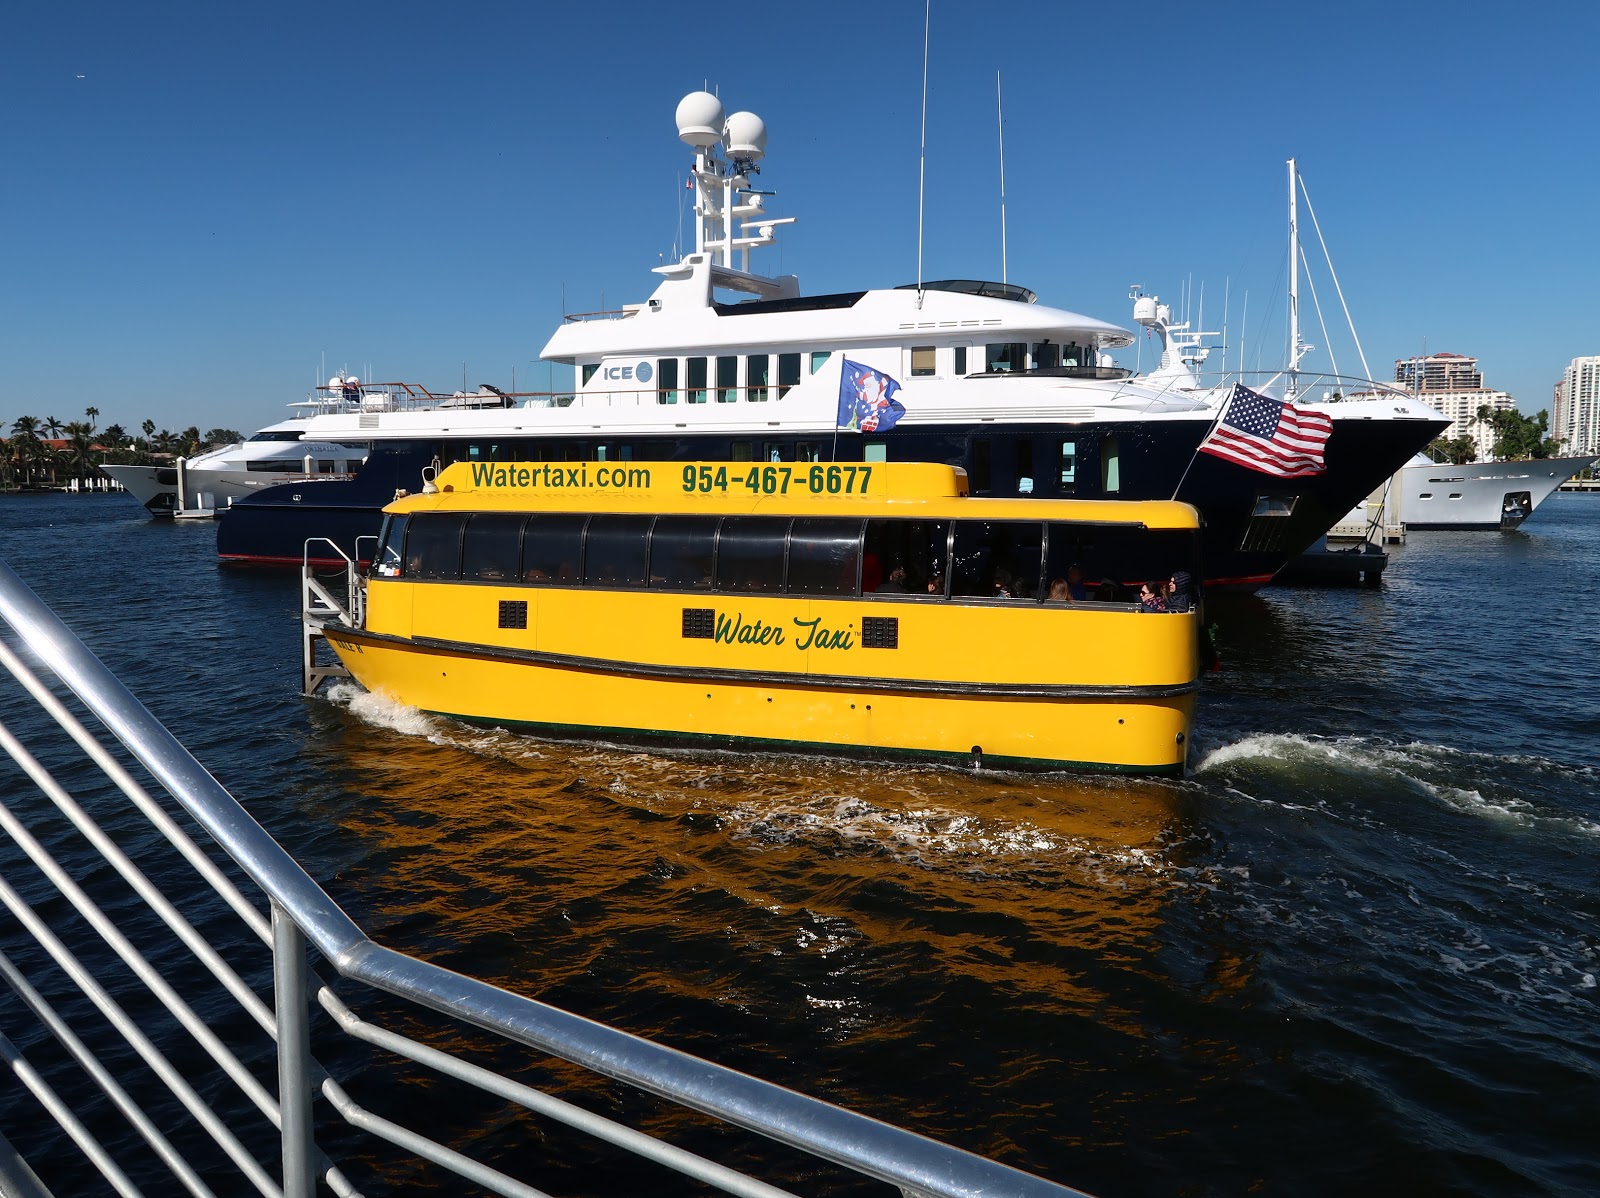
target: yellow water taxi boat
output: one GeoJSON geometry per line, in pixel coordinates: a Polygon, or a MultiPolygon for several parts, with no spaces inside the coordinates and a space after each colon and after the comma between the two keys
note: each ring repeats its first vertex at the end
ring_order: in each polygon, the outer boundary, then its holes
{"type": "Polygon", "coordinates": [[[1088,769],[1181,776],[1198,682],[1197,611],[1151,614],[1136,600],[1139,583],[1165,581],[1180,569],[1197,578],[1198,514],[1186,503],[969,498],[963,470],[929,463],[474,462],[448,466],[427,493],[400,497],[390,506],[354,626],[328,622],[322,633],[362,686],[430,712],[546,733],[652,742],[931,758],[976,765],[1088,769]]]}

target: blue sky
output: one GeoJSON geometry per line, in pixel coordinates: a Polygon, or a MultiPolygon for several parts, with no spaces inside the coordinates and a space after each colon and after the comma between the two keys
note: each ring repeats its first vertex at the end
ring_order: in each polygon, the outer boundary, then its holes
{"type": "MultiPolygon", "coordinates": [[[[486,382],[533,390],[552,378],[536,355],[562,315],[643,300],[677,233],[687,150],[675,139],[675,102],[705,84],[767,121],[769,211],[800,218],[757,268],[797,273],[810,293],[915,281],[924,4],[918,0],[695,9],[669,4],[87,4],[12,4],[1,19],[0,420],[100,411],[100,424],[258,428],[338,367],[444,390],[486,382]]],[[[1395,358],[1439,349],[1479,356],[1488,384],[1511,391],[1526,412],[1549,406],[1552,385],[1573,355],[1600,353],[1600,158],[1595,153],[1597,11],[1595,4],[1101,5],[933,1],[924,277],[999,277],[1002,271],[995,82],[1004,82],[1007,275],[1056,305],[1128,325],[1130,283],[1178,304],[1187,290],[1215,328],[1229,292],[1230,338],[1252,367],[1284,356],[1285,158],[1297,156],[1374,375],[1388,377],[1395,358]]],[[[1329,337],[1345,373],[1359,370],[1347,333],[1329,337]]],[[[1325,346],[1308,296],[1302,298],[1307,341],[1325,346]]],[[[1317,283],[1330,320],[1339,319],[1325,272],[1317,283]]]]}

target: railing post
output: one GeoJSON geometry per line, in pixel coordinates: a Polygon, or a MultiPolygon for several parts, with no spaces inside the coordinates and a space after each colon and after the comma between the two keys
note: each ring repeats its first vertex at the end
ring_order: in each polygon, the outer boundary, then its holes
{"type": "Polygon", "coordinates": [[[308,984],[305,936],[277,902],[272,903],[275,1008],[276,1012],[283,1195],[287,1198],[316,1198],[315,1150],[310,1067],[308,984]]]}

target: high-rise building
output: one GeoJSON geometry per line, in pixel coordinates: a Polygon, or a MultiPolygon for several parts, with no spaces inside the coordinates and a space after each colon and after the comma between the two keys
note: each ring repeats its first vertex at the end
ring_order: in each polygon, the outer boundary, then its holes
{"type": "Polygon", "coordinates": [[[1561,399],[1558,419],[1552,429],[1552,435],[1563,438],[1562,452],[1576,454],[1595,452],[1600,455],[1600,356],[1575,357],[1568,366],[1561,384],[1561,399]]]}
{"type": "Polygon", "coordinates": [[[1515,401],[1508,393],[1484,387],[1476,358],[1447,352],[1440,352],[1426,357],[1396,360],[1394,381],[1414,391],[1422,400],[1452,420],[1452,426],[1439,435],[1446,438],[1472,437],[1476,460],[1492,460],[1496,435],[1492,422],[1478,418],[1484,406],[1494,411],[1515,410],[1515,401]]]}

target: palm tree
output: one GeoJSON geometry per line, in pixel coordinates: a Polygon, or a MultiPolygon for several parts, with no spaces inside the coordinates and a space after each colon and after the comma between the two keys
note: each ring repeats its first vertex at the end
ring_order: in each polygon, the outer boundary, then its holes
{"type": "Polygon", "coordinates": [[[42,423],[42,427],[47,431],[52,439],[58,438],[63,430],[64,426],[62,421],[50,415],[42,423]]]}
{"type": "Polygon", "coordinates": [[[37,436],[40,423],[38,418],[25,415],[14,420],[11,442],[12,453],[21,469],[24,488],[32,483],[33,464],[45,454],[46,448],[37,436]]]}
{"type": "Polygon", "coordinates": [[[147,439],[152,437],[155,431],[156,426],[153,420],[146,418],[141,425],[141,429],[144,435],[147,439]]]}
{"type": "Polygon", "coordinates": [[[68,441],[64,454],[75,475],[80,479],[86,479],[92,470],[93,426],[90,422],[79,421],[66,423],[65,430],[68,441]]]}
{"type": "Polygon", "coordinates": [[[119,449],[124,447],[124,443],[128,440],[128,434],[121,424],[114,424],[107,427],[102,436],[102,442],[110,448],[119,449]]]}
{"type": "Polygon", "coordinates": [[[92,433],[96,420],[99,414],[99,408],[91,406],[85,409],[85,413],[88,418],[89,428],[92,433]]]}

